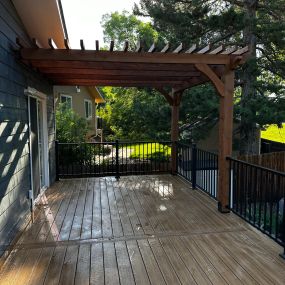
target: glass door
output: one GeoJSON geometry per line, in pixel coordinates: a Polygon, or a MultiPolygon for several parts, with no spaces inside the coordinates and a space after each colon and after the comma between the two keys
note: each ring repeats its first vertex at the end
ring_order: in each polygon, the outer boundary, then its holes
{"type": "Polygon", "coordinates": [[[29,97],[29,111],[30,133],[30,147],[31,163],[32,181],[33,195],[35,199],[45,185],[44,156],[44,147],[43,124],[43,105],[41,100],[33,97],[29,97]]]}

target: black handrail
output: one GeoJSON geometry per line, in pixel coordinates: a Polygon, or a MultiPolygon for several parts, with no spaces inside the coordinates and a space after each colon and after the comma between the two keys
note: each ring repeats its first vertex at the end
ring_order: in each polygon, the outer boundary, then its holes
{"type": "Polygon", "coordinates": [[[177,173],[181,176],[187,180],[191,182],[193,189],[198,188],[202,190],[208,194],[215,199],[217,199],[218,165],[218,156],[217,154],[202,150],[196,147],[196,144],[188,144],[177,142],[177,150],[178,166],[177,173]]]}
{"type": "Polygon", "coordinates": [[[252,225],[273,239],[282,246],[284,247],[284,253],[280,256],[285,257],[285,190],[285,173],[279,171],[275,171],[271,169],[229,157],[228,158],[230,165],[229,173],[230,177],[230,199],[229,204],[232,211],[252,225]]]}
{"type": "Polygon", "coordinates": [[[114,142],[102,142],[70,143],[57,143],[56,146],[57,168],[57,177],[60,178],[86,177],[95,176],[114,176],[118,179],[121,175],[136,174],[167,173],[171,173],[171,142],[167,141],[156,142],[144,141],[123,142],[118,140],[114,142]]]}

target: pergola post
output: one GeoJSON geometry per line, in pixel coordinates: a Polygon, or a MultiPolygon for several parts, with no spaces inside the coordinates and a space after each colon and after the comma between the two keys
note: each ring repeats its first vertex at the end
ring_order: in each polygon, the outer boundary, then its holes
{"type": "Polygon", "coordinates": [[[208,77],[215,87],[220,97],[219,125],[219,144],[218,177],[218,191],[217,195],[218,203],[218,210],[223,213],[228,213],[229,211],[230,173],[230,166],[227,157],[232,155],[232,143],[233,121],[233,105],[234,83],[234,71],[231,65],[225,65],[225,70],[222,76],[222,79],[220,79],[210,66],[205,64],[195,64],[196,68],[203,73],[208,77]]]}
{"type": "Polygon", "coordinates": [[[180,99],[179,101],[177,97],[180,95],[173,93],[173,103],[171,107],[172,107],[171,126],[171,137],[172,145],[171,154],[172,174],[175,174],[177,170],[177,146],[176,144],[178,140],[179,136],[179,128],[178,124],[179,120],[179,115],[180,99]]]}
{"type": "Polygon", "coordinates": [[[219,164],[218,171],[219,169],[218,186],[218,210],[223,213],[228,213],[229,211],[230,176],[230,164],[227,157],[232,155],[232,144],[233,122],[233,105],[234,83],[234,71],[227,67],[222,80],[224,84],[224,96],[220,96],[220,105],[219,128],[219,164]]]}

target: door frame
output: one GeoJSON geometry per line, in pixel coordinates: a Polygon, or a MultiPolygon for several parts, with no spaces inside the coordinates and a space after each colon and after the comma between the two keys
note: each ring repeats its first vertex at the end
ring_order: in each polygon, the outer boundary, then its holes
{"type": "MultiPolygon", "coordinates": [[[[42,112],[43,110],[42,119],[42,126],[43,146],[43,161],[42,161],[44,169],[44,182],[43,180],[44,187],[41,187],[38,197],[50,186],[49,171],[49,158],[48,135],[47,112],[47,95],[33,88],[29,87],[28,88],[24,90],[24,92],[28,98],[28,120],[29,140],[29,145],[31,141],[31,129],[30,106],[30,100],[29,98],[32,97],[40,101],[42,105],[42,112]]],[[[32,197],[31,197],[34,203],[37,201],[37,197],[33,197],[34,189],[33,181],[32,160],[32,153],[31,146],[29,146],[30,150],[30,165],[31,179],[32,197]]]]}

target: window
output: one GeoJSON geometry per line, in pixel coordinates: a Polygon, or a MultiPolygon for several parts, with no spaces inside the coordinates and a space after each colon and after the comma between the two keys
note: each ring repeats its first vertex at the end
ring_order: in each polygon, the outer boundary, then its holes
{"type": "Polygon", "coordinates": [[[60,102],[63,104],[65,104],[66,108],[70,108],[71,110],[72,106],[72,96],[66,95],[61,94],[60,97],[60,102]]]}
{"type": "Polygon", "coordinates": [[[92,104],[90,100],[86,100],[85,98],[84,102],[85,110],[85,118],[87,119],[91,119],[92,117],[92,104]]]}

